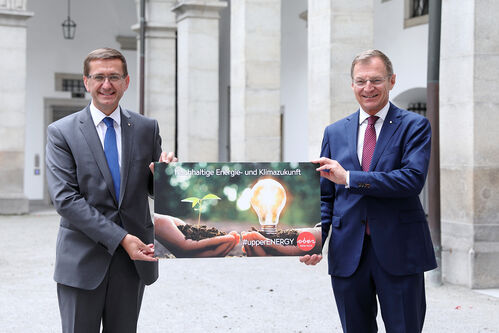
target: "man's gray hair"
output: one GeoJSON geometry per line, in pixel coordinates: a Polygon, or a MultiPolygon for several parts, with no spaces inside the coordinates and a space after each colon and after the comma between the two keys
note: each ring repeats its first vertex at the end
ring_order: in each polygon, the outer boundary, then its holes
{"type": "Polygon", "coordinates": [[[385,66],[387,73],[387,75],[391,77],[393,74],[393,67],[391,62],[389,58],[382,52],[378,50],[372,49],[371,50],[367,50],[360,53],[355,57],[352,63],[351,68],[351,77],[353,80],[353,73],[355,65],[360,62],[361,63],[365,63],[371,61],[369,60],[376,57],[381,59],[385,66]]]}

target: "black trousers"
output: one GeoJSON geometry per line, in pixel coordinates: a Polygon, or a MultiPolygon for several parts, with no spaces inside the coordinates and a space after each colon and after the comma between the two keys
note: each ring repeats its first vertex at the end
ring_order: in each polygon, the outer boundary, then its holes
{"type": "Polygon", "coordinates": [[[100,285],[95,290],[88,290],[57,284],[57,290],[63,333],[99,333],[102,322],[103,333],[134,333],[137,329],[137,323],[145,285],[139,278],[133,262],[123,248],[119,246],[113,257],[107,273],[100,285]]]}

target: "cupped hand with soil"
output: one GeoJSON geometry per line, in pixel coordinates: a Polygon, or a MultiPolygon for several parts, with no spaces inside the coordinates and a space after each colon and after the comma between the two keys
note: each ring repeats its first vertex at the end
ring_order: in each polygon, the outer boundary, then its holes
{"type": "Polygon", "coordinates": [[[155,236],[156,240],[170,251],[174,256],[179,258],[206,257],[225,257],[239,242],[240,238],[238,233],[233,231],[228,234],[199,240],[186,239],[185,235],[179,230],[179,226],[185,225],[185,222],[175,217],[159,214],[154,214],[155,236]]]}
{"type": "MultiPolygon", "coordinates": [[[[286,245],[274,244],[271,239],[266,237],[257,231],[251,231],[247,232],[241,232],[243,243],[242,250],[248,257],[253,256],[302,256],[306,255],[309,256],[310,251],[305,251],[301,249],[296,245],[286,245]],[[260,245],[247,245],[252,241],[257,241],[260,245]]],[[[298,235],[303,232],[308,232],[312,234],[316,241],[316,247],[320,247],[320,244],[322,236],[320,228],[297,228],[298,235]]],[[[315,246],[313,250],[316,250],[315,246]]]]}

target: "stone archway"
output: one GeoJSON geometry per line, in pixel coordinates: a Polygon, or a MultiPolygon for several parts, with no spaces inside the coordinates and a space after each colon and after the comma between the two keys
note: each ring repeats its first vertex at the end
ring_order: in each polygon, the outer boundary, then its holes
{"type": "Polygon", "coordinates": [[[410,104],[419,103],[426,103],[426,87],[415,87],[417,88],[412,88],[405,91],[399,94],[394,98],[392,100],[393,103],[399,107],[405,109],[409,108],[410,104]]]}
{"type": "MultiPolygon", "coordinates": [[[[394,104],[401,108],[416,112],[426,117],[426,88],[416,87],[407,90],[399,94],[391,100],[394,104]]],[[[429,203],[428,192],[428,184],[426,183],[420,195],[420,199],[424,209],[424,210],[428,216],[429,203]]]]}

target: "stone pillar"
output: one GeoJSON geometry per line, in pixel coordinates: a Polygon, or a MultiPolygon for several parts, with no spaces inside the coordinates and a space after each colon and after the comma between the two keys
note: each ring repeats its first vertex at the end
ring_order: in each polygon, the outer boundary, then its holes
{"type": "MultiPolygon", "coordinates": [[[[145,93],[144,112],[146,116],[156,119],[159,124],[162,141],[162,147],[164,151],[173,151],[175,148],[175,116],[176,88],[175,84],[176,76],[176,44],[176,30],[175,15],[170,11],[174,5],[175,0],[146,0],[145,58],[145,93]]],[[[140,62],[140,42],[138,39],[137,50],[137,61],[140,62]]],[[[140,33],[140,25],[136,24],[132,28],[135,32],[140,33]]],[[[136,0],[138,16],[140,14],[140,0],[136,0]]],[[[140,77],[140,71],[136,71],[139,75],[137,81],[140,77]]]]}
{"type": "Polygon", "coordinates": [[[499,288],[499,145],[497,141],[499,118],[499,80],[499,30],[490,28],[496,26],[495,17],[491,13],[499,12],[499,1],[466,1],[451,0],[442,2],[441,50],[440,71],[440,135],[442,254],[442,277],[444,281],[467,286],[473,288],[499,288]]]}
{"type": "Polygon", "coordinates": [[[26,103],[25,99],[26,81],[26,21],[34,14],[26,11],[26,0],[8,1],[0,1],[0,54],[2,54],[2,61],[0,61],[0,72],[2,76],[0,83],[0,117],[2,121],[0,125],[0,174],[0,214],[18,214],[27,213],[29,209],[29,203],[24,194],[24,166],[25,144],[25,126],[26,122],[25,115],[26,103]]]}
{"type": "Polygon", "coordinates": [[[373,47],[373,0],[348,1],[344,0],[308,0],[308,59],[309,73],[308,77],[309,137],[309,158],[311,159],[319,157],[324,128],[331,123],[340,119],[354,112],[358,107],[351,86],[350,69],[353,58],[360,52],[373,47]]]}
{"type": "Polygon", "coordinates": [[[280,54],[281,32],[281,0],[231,0],[231,11],[231,115],[231,161],[279,161],[281,157],[281,121],[280,98],[280,54]]]}
{"type": "Polygon", "coordinates": [[[219,11],[228,4],[217,0],[194,1],[184,0],[178,2],[174,9],[178,27],[178,158],[182,161],[209,161],[214,162],[218,161],[219,93],[219,11]]]}

